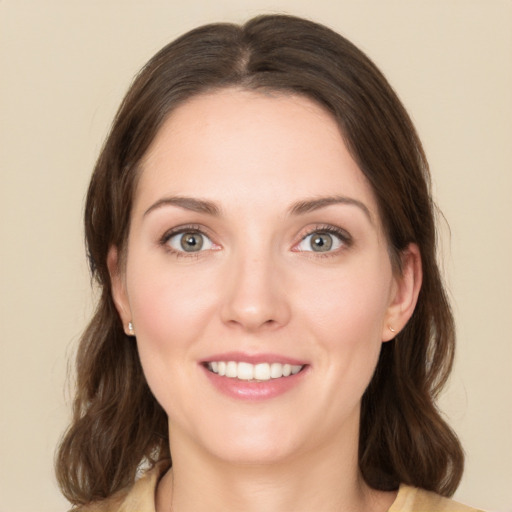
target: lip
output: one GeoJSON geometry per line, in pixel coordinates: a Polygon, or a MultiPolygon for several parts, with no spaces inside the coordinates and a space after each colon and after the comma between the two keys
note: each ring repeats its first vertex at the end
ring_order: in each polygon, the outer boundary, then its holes
{"type": "Polygon", "coordinates": [[[204,360],[199,365],[212,386],[221,393],[229,397],[237,400],[258,402],[271,399],[279,396],[291,390],[300,384],[309,371],[309,365],[303,361],[288,357],[275,354],[248,354],[237,352],[231,352],[211,356],[204,360]],[[299,373],[285,377],[263,381],[247,381],[221,376],[208,370],[207,363],[213,361],[224,361],[247,362],[253,364],[264,363],[262,362],[298,365],[303,365],[304,367],[299,373]]]}
{"type": "Polygon", "coordinates": [[[245,362],[253,364],[266,363],[276,363],[296,365],[306,365],[307,362],[285,356],[269,353],[250,354],[239,352],[228,352],[210,356],[201,361],[202,364],[217,361],[224,361],[245,362]]]}

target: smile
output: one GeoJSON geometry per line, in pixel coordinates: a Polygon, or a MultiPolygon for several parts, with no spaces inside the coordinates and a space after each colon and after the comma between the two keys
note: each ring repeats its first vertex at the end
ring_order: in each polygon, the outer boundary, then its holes
{"type": "Polygon", "coordinates": [[[212,373],[229,378],[247,381],[267,381],[297,374],[303,369],[304,365],[298,365],[284,364],[276,362],[272,363],[264,363],[252,364],[247,362],[225,361],[213,361],[207,363],[206,367],[212,373]]]}

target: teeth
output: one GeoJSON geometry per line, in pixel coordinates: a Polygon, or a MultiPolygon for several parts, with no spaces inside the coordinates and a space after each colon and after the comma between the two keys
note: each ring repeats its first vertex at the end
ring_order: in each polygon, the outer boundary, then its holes
{"type": "Polygon", "coordinates": [[[270,365],[267,363],[259,363],[261,364],[254,365],[254,374],[253,378],[257,380],[268,380],[271,378],[270,365]]]}
{"type": "Polygon", "coordinates": [[[283,367],[284,366],[279,363],[272,363],[270,366],[270,374],[271,378],[278,378],[282,376],[283,374],[283,367]]]}
{"type": "Polygon", "coordinates": [[[265,381],[297,374],[304,367],[301,365],[295,365],[276,363],[260,363],[255,365],[246,362],[222,361],[218,361],[208,363],[208,370],[221,376],[225,376],[229,378],[236,378],[240,380],[251,381],[249,380],[265,381]]]}
{"type": "MultiPolygon", "coordinates": [[[[253,365],[248,363],[240,362],[237,366],[234,362],[237,372],[234,376],[241,380],[252,380],[254,377],[254,367],[253,365]]],[[[232,363],[227,363],[230,364],[232,363]]]]}
{"type": "Polygon", "coordinates": [[[226,372],[225,377],[236,378],[237,376],[238,370],[238,366],[236,362],[232,361],[228,361],[226,365],[226,372]]]}

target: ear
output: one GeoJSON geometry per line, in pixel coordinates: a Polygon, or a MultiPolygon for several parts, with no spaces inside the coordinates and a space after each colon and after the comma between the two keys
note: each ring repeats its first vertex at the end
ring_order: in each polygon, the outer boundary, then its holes
{"type": "Polygon", "coordinates": [[[401,272],[395,276],[391,299],[386,315],[385,322],[383,326],[382,337],[382,341],[388,341],[394,338],[404,327],[414,312],[421,287],[422,281],[422,270],[421,255],[417,245],[411,243],[401,254],[401,272]]]}
{"type": "Polygon", "coordinates": [[[107,256],[107,266],[109,271],[111,283],[111,291],[113,300],[123,325],[124,330],[127,335],[133,335],[133,333],[130,329],[129,324],[131,325],[132,318],[131,311],[126,290],[126,286],[124,278],[124,274],[121,267],[118,248],[115,246],[111,246],[107,256]]]}

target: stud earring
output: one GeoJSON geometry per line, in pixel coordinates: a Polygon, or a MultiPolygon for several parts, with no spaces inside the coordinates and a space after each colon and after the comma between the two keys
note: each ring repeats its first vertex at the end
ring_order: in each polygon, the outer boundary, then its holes
{"type": "Polygon", "coordinates": [[[396,330],[390,326],[388,326],[388,330],[389,329],[391,333],[396,333],[396,330]]]}
{"type": "Polygon", "coordinates": [[[128,322],[128,327],[129,335],[135,335],[134,328],[133,329],[133,324],[130,320],[130,322],[128,322]]]}

